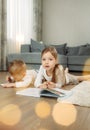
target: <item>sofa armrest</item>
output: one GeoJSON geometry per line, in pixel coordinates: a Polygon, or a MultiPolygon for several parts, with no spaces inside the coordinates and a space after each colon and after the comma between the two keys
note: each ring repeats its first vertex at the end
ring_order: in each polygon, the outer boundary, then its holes
{"type": "Polygon", "coordinates": [[[31,45],[29,44],[22,44],[21,47],[21,53],[24,53],[31,52],[31,45]]]}

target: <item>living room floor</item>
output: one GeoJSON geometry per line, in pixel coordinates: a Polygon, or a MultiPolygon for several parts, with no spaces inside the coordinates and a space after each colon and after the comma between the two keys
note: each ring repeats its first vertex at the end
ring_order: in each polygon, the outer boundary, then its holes
{"type": "MultiPolygon", "coordinates": [[[[19,98],[15,96],[14,92],[17,91],[13,88],[9,89],[2,89],[1,87],[1,98],[3,94],[3,98],[4,100],[1,99],[1,104],[0,108],[3,108],[4,107],[4,103],[10,103],[11,100],[11,102],[15,101],[13,102],[19,102],[17,103],[21,106],[20,107],[22,106],[21,111],[22,109],[23,113],[24,116],[22,116],[23,120],[20,121],[22,122],[18,123],[17,127],[22,127],[22,125],[20,123],[24,124],[25,125],[23,129],[22,130],[27,127],[30,130],[31,125],[30,124],[32,123],[28,123],[28,126],[27,123],[28,122],[30,122],[30,117],[32,117],[32,112],[34,116],[33,117],[35,116],[34,124],[37,123],[38,125],[38,121],[36,118],[37,118],[33,110],[36,104],[35,103],[40,99],[35,99],[26,97],[19,98]],[[32,102],[33,102],[32,109],[29,108],[31,108],[31,104],[30,103],[31,99],[33,99],[32,102]],[[27,107],[24,107],[23,103],[27,103],[25,105],[27,104],[27,107]],[[5,97],[9,97],[8,98],[6,102],[5,97]],[[28,114],[30,114],[29,111],[32,110],[31,113],[31,115],[28,114]],[[23,100],[21,101],[23,102],[20,102],[21,100],[19,99],[25,99],[23,100]],[[26,113],[26,115],[24,115],[25,111],[26,113]],[[27,117],[28,118],[23,118],[23,117],[27,117]],[[7,95],[10,94],[10,96],[7,95]],[[28,101],[29,101],[30,102],[25,102],[28,101]],[[28,117],[26,116],[29,115],[28,117]],[[28,100],[26,99],[28,98],[28,100]],[[25,124],[26,122],[26,126],[25,124]]],[[[90,116],[89,111],[90,113],[90,108],[88,107],[83,107],[75,105],[75,108],[78,114],[77,113],[76,119],[74,123],[68,127],[63,127],[54,123],[51,122],[52,116],[49,118],[48,118],[46,122],[41,119],[39,119],[39,121],[44,122],[41,125],[45,124],[46,127],[48,125],[51,129],[49,130],[56,130],[54,129],[61,130],[59,129],[67,130],[65,129],[70,130],[90,130],[90,116]],[[49,125],[50,122],[53,125],[49,125]],[[47,122],[48,120],[48,124],[47,122]]],[[[6,75],[9,73],[7,72],[0,72],[0,84],[5,82],[6,78],[6,75]]],[[[49,103],[54,104],[55,102],[55,100],[52,100],[48,101],[49,103]]],[[[69,84],[68,89],[70,89],[75,86],[72,85],[70,85],[69,84]]],[[[70,72],[77,75],[80,75],[81,73],[70,72]]],[[[6,127],[3,125],[1,127],[2,130],[2,127],[6,127]]],[[[43,100],[42,98],[41,100],[43,100]]],[[[47,100],[46,98],[45,100],[47,100]]],[[[19,130],[18,128],[17,130],[19,130]]]]}

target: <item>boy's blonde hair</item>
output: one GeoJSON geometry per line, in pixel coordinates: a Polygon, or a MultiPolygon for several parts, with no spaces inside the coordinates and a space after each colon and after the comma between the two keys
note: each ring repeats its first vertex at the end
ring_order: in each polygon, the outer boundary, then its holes
{"type": "Polygon", "coordinates": [[[26,71],[26,63],[25,65],[24,61],[20,60],[14,60],[14,61],[10,63],[8,70],[11,75],[18,74],[19,74],[23,71],[26,71]]]}

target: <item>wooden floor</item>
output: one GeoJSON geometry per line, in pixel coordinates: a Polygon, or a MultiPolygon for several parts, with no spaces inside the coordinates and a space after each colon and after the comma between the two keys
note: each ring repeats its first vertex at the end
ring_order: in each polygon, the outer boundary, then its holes
{"type": "MultiPolygon", "coordinates": [[[[16,95],[16,91],[21,90],[20,88],[16,89],[17,88],[4,88],[0,87],[0,130],[90,130],[90,108],[86,107],[79,107],[81,106],[62,104],[58,103],[56,99],[50,98],[37,98],[24,96],[16,95]]],[[[5,79],[7,72],[0,72],[0,83],[6,82],[5,81],[5,79]]],[[[68,90],[69,89],[73,86],[67,86],[68,90]]]]}

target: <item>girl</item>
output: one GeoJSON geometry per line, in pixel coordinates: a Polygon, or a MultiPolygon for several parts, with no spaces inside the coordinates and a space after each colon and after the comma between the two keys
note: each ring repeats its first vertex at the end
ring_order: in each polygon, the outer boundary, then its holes
{"type": "Polygon", "coordinates": [[[71,83],[76,84],[81,81],[90,79],[90,75],[84,76],[75,76],[68,73],[68,71],[67,67],[65,71],[63,67],[63,66],[58,64],[58,55],[56,49],[53,47],[48,47],[44,49],[41,54],[42,64],[40,67],[39,72],[36,79],[34,85],[35,83],[35,87],[44,88],[56,88],[54,87],[60,88],[65,85],[71,83]]]}

